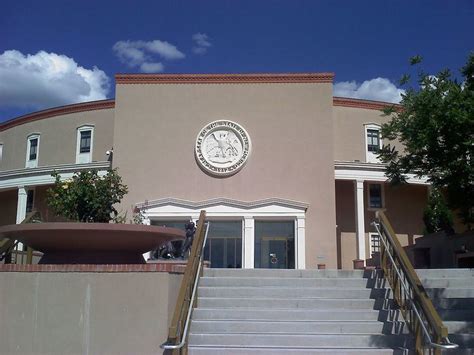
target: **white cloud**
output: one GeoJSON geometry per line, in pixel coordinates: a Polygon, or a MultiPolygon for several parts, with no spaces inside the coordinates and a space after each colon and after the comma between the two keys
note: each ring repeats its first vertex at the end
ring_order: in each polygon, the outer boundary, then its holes
{"type": "Polygon", "coordinates": [[[137,41],[140,43],[149,51],[159,55],[165,59],[170,60],[179,59],[183,59],[185,56],[185,54],[179,51],[177,47],[165,41],[155,40],[148,42],[137,41]]]}
{"type": "Polygon", "coordinates": [[[205,54],[207,51],[212,45],[209,40],[209,38],[207,34],[201,33],[196,33],[192,35],[192,40],[194,41],[195,45],[193,48],[193,52],[197,54],[205,54]]]}
{"type": "Polygon", "coordinates": [[[156,40],[150,41],[139,41],[119,41],[114,44],[113,49],[120,61],[131,67],[139,67],[142,72],[150,73],[155,72],[160,72],[164,70],[164,64],[156,60],[157,57],[166,60],[175,60],[185,58],[185,54],[178,50],[177,47],[165,41],[156,40]]]}
{"type": "Polygon", "coordinates": [[[145,73],[152,73],[161,72],[164,70],[164,66],[162,63],[158,62],[145,62],[140,65],[140,70],[145,73]]]}
{"type": "Polygon", "coordinates": [[[389,79],[379,77],[374,79],[364,81],[361,85],[353,81],[339,82],[335,83],[333,91],[334,96],[348,97],[353,98],[375,100],[396,103],[401,102],[401,95],[405,90],[397,88],[389,79]]]}
{"type": "Polygon", "coordinates": [[[24,54],[16,50],[6,50],[0,57],[0,106],[9,107],[19,107],[37,109],[73,103],[106,99],[110,86],[110,81],[105,72],[95,67],[87,69],[78,65],[73,58],[63,55],[41,51],[35,54],[24,54]]]}

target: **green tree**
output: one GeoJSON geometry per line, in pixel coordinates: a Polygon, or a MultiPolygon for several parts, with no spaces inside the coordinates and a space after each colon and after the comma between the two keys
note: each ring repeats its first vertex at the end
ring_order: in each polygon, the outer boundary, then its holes
{"type": "Polygon", "coordinates": [[[453,231],[453,223],[452,214],[446,204],[442,195],[440,191],[436,189],[432,189],[429,196],[428,200],[428,204],[424,211],[423,215],[423,219],[425,226],[425,233],[433,233],[443,231],[450,233],[453,231]]]}
{"type": "MultiPolygon", "coordinates": [[[[453,78],[449,70],[442,70],[435,77],[419,70],[416,84],[408,88],[402,98],[401,107],[392,106],[386,109],[384,113],[391,116],[391,121],[382,126],[382,138],[392,141],[397,140],[404,145],[403,151],[398,150],[390,144],[384,146],[381,150],[379,156],[383,162],[387,164],[387,175],[393,183],[406,183],[406,174],[413,174],[419,177],[426,176],[435,188],[446,192],[447,200],[450,209],[457,210],[462,220],[469,230],[474,221],[474,74],[474,54],[470,54],[466,65],[461,71],[463,80],[459,82],[453,78]]],[[[411,58],[411,65],[417,65],[422,61],[420,56],[411,58]]],[[[404,75],[400,84],[410,83],[410,76],[404,75]]]]}
{"type": "Polygon", "coordinates": [[[117,219],[118,213],[113,205],[120,202],[123,197],[128,191],[127,186],[122,184],[121,178],[118,174],[116,169],[108,171],[106,175],[100,177],[97,170],[84,171],[74,174],[71,180],[61,180],[61,176],[56,172],[51,175],[56,178],[54,186],[47,191],[47,203],[56,215],[64,217],[70,220],[82,222],[101,222],[105,223],[117,219]]]}

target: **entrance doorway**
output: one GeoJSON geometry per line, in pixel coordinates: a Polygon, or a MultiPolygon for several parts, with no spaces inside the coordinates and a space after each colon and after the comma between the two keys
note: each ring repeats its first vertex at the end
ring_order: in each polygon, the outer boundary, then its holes
{"type": "Polygon", "coordinates": [[[211,219],[209,226],[208,236],[204,252],[204,260],[210,261],[212,268],[242,268],[242,221],[212,221],[211,219]]]}
{"type": "Polygon", "coordinates": [[[255,221],[255,268],[284,269],[295,269],[295,228],[294,221],[255,221]]]}

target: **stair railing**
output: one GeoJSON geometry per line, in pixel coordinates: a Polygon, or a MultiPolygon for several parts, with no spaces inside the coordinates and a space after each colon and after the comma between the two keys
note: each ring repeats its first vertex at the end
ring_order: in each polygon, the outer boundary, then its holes
{"type": "Polygon", "coordinates": [[[417,354],[424,354],[424,350],[428,348],[436,354],[441,354],[441,349],[456,349],[458,345],[449,341],[447,329],[433,305],[414,269],[405,251],[402,247],[391,225],[383,212],[379,211],[376,214],[376,220],[372,224],[378,232],[381,242],[380,261],[384,276],[392,289],[394,298],[411,332],[415,338],[415,346],[417,354]]]}
{"type": "MultiPolygon", "coordinates": [[[[0,261],[5,259],[5,263],[25,264],[32,264],[33,258],[33,250],[31,247],[27,247],[27,252],[18,250],[19,241],[6,238],[0,241],[0,261]],[[26,254],[26,260],[23,259],[26,254]]],[[[25,218],[20,224],[35,223],[41,223],[41,214],[38,210],[33,210],[27,214],[25,218]]]]}
{"type": "Polygon", "coordinates": [[[186,353],[186,344],[191,315],[196,303],[195,298],[197,288],[202,271],[204,248],[207,239],[209,224],[205,222],[206,215],[206,211],[201,211],[195,235],[181,284],[172,320],[169,329],[168,337],[167,341],[159,346],[163,349],[172,351],[172,354],[177,354],[186,353]]]}

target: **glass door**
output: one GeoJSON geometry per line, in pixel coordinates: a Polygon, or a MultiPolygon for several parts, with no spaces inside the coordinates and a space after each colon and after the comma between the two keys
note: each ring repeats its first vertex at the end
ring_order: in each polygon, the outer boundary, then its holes
{"type": "Polygon", "coordinates": [[[242,268],[242,221],[211,221],[209,223],[209,229],[207,242],[204,251],[204,260],[211,262],[210,268],[242,268]]]}
{"type": "Polygon", "coordinates": [[[255,221],[255,268],[286,269],[295,269],[295,254],[294,241],[295,229],[294,221],[255,221]]]}

